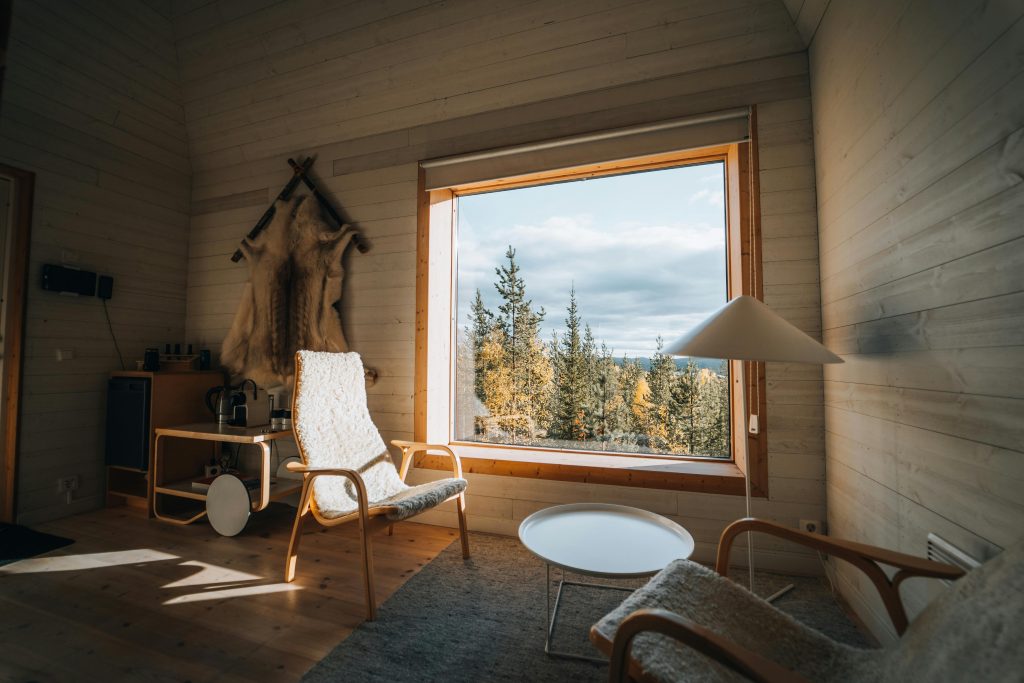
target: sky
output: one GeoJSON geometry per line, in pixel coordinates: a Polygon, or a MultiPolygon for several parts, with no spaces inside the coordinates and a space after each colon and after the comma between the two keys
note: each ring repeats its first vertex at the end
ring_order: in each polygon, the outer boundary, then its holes
{"type": "Polygon", "coordinates": [[[571,287],[575,287],[579,314],[591,327],[599,345],[603,339],[617,356],[648,357],[654,352],[659,334],[668,344],[727,301],[723,163],[704,164],[459,197],[458,214],[458,317],[460,329],[466,326],[475,290],[479,289],[487,307],[497,313],[500,298],[494,286],[496,267],[506,264],[505,250],[512,245],[534,308],[545,308],[541,339],[550,341],[553,330],[563,331],[571,287]]]}

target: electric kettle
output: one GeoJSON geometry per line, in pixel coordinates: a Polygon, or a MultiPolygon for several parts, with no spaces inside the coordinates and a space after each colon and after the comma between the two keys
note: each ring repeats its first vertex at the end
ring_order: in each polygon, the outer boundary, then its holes
{"type": "Polygon", "coordinates": [[[215,417],[217,424],[227,424],[231,422],[234,412],[234,405],[245,400],[240,388],[229,385],[214,386],[207,391],[205,398],[206,406],[215,417]]]}
{"type": "Polygon", "coordinates": [[[269,400],[265,401],[266,421],[255,421],[248,416],[247,401],[244,389],[248,384],[252,386],[252,402],[256,404],[258,396],[258,387],[252,379],[245,379],[239,384],[234,386],[227,384],[213,387],[206,392],[205,401],[207,407],[215,417],[217,423],[243,426],[269,423],[269,416],[270,404],[269,400]]]}

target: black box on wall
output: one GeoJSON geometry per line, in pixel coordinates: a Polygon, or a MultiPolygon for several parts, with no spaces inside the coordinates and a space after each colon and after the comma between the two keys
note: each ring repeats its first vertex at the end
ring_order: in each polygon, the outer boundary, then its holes
{"type": "Polygon", "coordinates": [[[95,272],[83,271],[50,264],[43,265],[42,278],[42,286],[44,290],[88,296],[93,296],[96,291],[96,283],[97,277],[95,272]]]}

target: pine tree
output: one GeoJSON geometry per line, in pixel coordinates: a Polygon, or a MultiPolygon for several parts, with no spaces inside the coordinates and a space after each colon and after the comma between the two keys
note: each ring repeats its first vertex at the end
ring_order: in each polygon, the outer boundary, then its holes
{"type": "Polygon", "coordinates": [[[594,386],[595,390],[593,432],[596,439],[602,442],[608,442],[624,428],[624,414],[625,404],[619,392],[619,369],[614,361],[612,351],[602,342],[600,351],[595,358],[594,386]]]}
{"type": "Polygon", "coordinates": [[[618,386],[624,409],[622,415],[620,434],[624,435],[619,440],[623,443],[630,443],[635,441],[635,435],[643,433],[643,423],[637,419],[637,412],[634,408],[634,404],[640,383],[643,382],[645,390],[649,392],[645,377],[646,373],[638,360],[623,357],[619,372],[619,379],[618,386]]]}
{"type": "Polygon", "coordinates": [[[484,358],[482,351],[484,344],[494,328],[495,322],[493,313],[486,308],[479,289],[477,288],[469,316],[471,324],[466,330],[469,345],[472,351],[474,370],[474,387],[476,395],[481,401],[485,400],[486,394],[484,380],[485,373],[488,369],[484,364],[484,358]]]}
{"type": "Polygon", "coordinates": [[[494,285],[502,299],[495,325],[501,330],[505,353],[503,359],[509,372],[512,394],[507,416],[516,416],[519,425],[514,436],[532,438],[535,432],[543,431],[550,419],[547,409],[552,370],[543,345],[539,338],[540,324],[545,314],[543,308],[533,310],[532,301],[527,299],[525,283],[515,259],[515,250],[509,245],[505,255],[509,264],[495,269],[498,280],[494,285]]]}
{"type": "Polygon", "coordinates": [[[553,398],[551,436],[559,439],[583,441],[588,438],[588,414],[593,394],[592,363],[591,359],[593,340],[591,334],[589,341],[591,348],[588,355],[587,340],[581,333],[581,323],[574,288],[571,288],[567,313],[565,334],[559,339],[557,335],[553,339],[551,350],[555,372],[555,388],[553,398]]]}
{"type": "Polygon", "coordinates": [[[492,435],[496,432],[509,432],[508,416],[512,413],[514,394],[512,379],[505,357],[505,348],[502,331],[495,327],[484,339],[478,356],[480,372],[478,379],[484,388],[482,400],[487,411],[488,415],[479,417],[476,431],[482,433],[486,437],[492,435]]]}
{"type": "Polygon", "coordinates": [[[728,456],[728,390],[727,375],[717,373],[706,367],[700,371],[694,407],[694,454],[717,457],[728,456]]]}
{"type": "Polygon", "coordinates": [[[696,408],[699,379],[699,368],[693,360],[689,359],[683,369],[677,374],[671,389],[669,439],[673,446],[673,451],[688,454],[695,454],[695,443],[694,438],[697,427],[696,416],[696,408]]]}
{"type": "Polygon", "coordinates": [[[670,426],[671,400],[672,387],[675,381],[676,373],[676,366],[674,360],[669,356],[662,353],[663,341],[660,335],[656,341],[656,351],[651,360],[651,365],[647,379],[651,391],[650,400],[652,406],[648,413],[648,420],[645,431],[648,435],[650,447],[660,450],[671,450],[670,426]]]}

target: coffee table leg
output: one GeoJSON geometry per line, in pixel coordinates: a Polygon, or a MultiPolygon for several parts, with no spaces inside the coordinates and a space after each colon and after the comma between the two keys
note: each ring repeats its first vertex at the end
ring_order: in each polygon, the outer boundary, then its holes
{"type": "Polygon", "coordinates": [[[552,642],[557,622],[558,614],[561,603],[563,587],[569,585],[616,590],[632,593],[635,589],[615,585],[569,581],[565,581],[566,571],[562,569],[554,604],[554,608],[552,610],[550,593],[551,583],[551,565],[546,563],[545,595],[546,599],[546,624],[545,653],[550,656],[561,658],[595,662],[605,664],[609,661],[605,658],[597,657],[558,651],[552,649],[552,642]]]}

